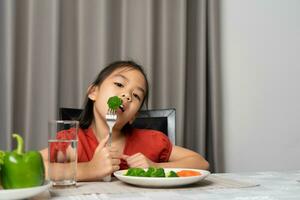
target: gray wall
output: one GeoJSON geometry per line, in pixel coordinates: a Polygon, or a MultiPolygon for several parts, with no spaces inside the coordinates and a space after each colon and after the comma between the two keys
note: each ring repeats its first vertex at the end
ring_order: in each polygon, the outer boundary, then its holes
{"type": "Polygon", "coordinates": [[[224,110],[223,117],[224,121],[225,167],[226,172],[239,171],[289,170],[300,169],[300,0],[223,0],[221,7],[221,41],[223,80],[223,104],[224,110]]]}

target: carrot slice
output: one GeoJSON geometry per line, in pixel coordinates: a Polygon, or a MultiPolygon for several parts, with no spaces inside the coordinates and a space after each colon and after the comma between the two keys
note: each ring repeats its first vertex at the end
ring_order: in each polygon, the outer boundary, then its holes
{"type": "Polygon", "coordinates": [[[176,174],[180,177],[197,176],[202,174],[201,173],[196,171],[190,170],[180,170],[182,171],[178,171],[176,174]]]}

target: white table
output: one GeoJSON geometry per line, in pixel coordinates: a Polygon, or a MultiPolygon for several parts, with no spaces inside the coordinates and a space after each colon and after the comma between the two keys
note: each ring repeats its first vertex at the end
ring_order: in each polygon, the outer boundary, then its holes
{"type": "MultiPolygon", "coordinates": [[[[300,170],[295,171],[277,172],[274,171],[266,172],[233,173],[213,174],[213,176],[227,179],[259,184],[259,186],[240,188],[208,188],[206,189],[202,187],[190,189],[182,189],[150,190],[149,192],[145,192],[142,188],[136,192],[126,192],[110,194],[105,193],[97,194],[51,197],[52,200],[85,199],[89,200],[96,199],[133,200],[139,199],[144,200],[160,199],[175,200],[197,200],[201,199],[210,200],[232,199],[239,200],[273,200],[277,199],[292,200],[300,199],[300,177],[300,170]]],[[[32,199],[38,199],[43,196],[38,196],[32,199]]]]}

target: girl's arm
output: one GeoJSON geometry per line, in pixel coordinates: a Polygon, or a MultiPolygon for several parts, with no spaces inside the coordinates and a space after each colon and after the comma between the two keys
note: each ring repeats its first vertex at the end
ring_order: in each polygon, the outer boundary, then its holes
{"type": "Polygon", "coordinates": [[[126,160],[129,167],[134,167],[145,168],[152,167],[173,168],[187,168],[202,169],[206,169],[210,168],[208,163],[202,156],[197,153],[187,149],[177,146],[173,146],[171,154],[168,162],[158,163],[156,163],[152,161],[143,154],[141,153],[137,153],[131,156],[125,155],[122,156],[123,159],[126,160]]]}
{"type": "Polygon", "coordinates": [[[170,168],[174,167],[179,168],[186,168],[203,169],[207,170],[209,167],[209,163],[199,154],[195,152],[185,148],[177,146],[174,145],[172,149],[171,156],[170,154],[169,162],[159,163],[154,163],[155,167],[159,167],[170,168]]]}

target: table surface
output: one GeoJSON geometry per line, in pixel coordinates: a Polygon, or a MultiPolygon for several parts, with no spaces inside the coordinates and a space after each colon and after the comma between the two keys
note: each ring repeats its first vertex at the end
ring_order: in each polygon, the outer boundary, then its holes
{"type": "MultiPolygon", "coordinates": [[[[289,200],[300,199],[300,169],[295,171],[270,171],[264,172],[230,173],[224,173],[214,174],[214,176],[247,182],[259,184],[259,186],[243,188],[223,188],[191,190],[163,190],[146,192],[144,191],[132,193],[126,193],[126,192],[111,194],[94,194],[70,196],[61,196],[51,197],[51,199],[59,200],[66,199],[64,200],[73,199],[89,199],[87,200],[98,199],[131,200],[139,199],[146,200],[158,199],[179,200],[183,199],[188,200],[204,199],[207,200],[231,199],[242,200],[275,200],[280,199],[289,200]]],[[[38,199],[37,197],[32,199],[38,199]]]]}

